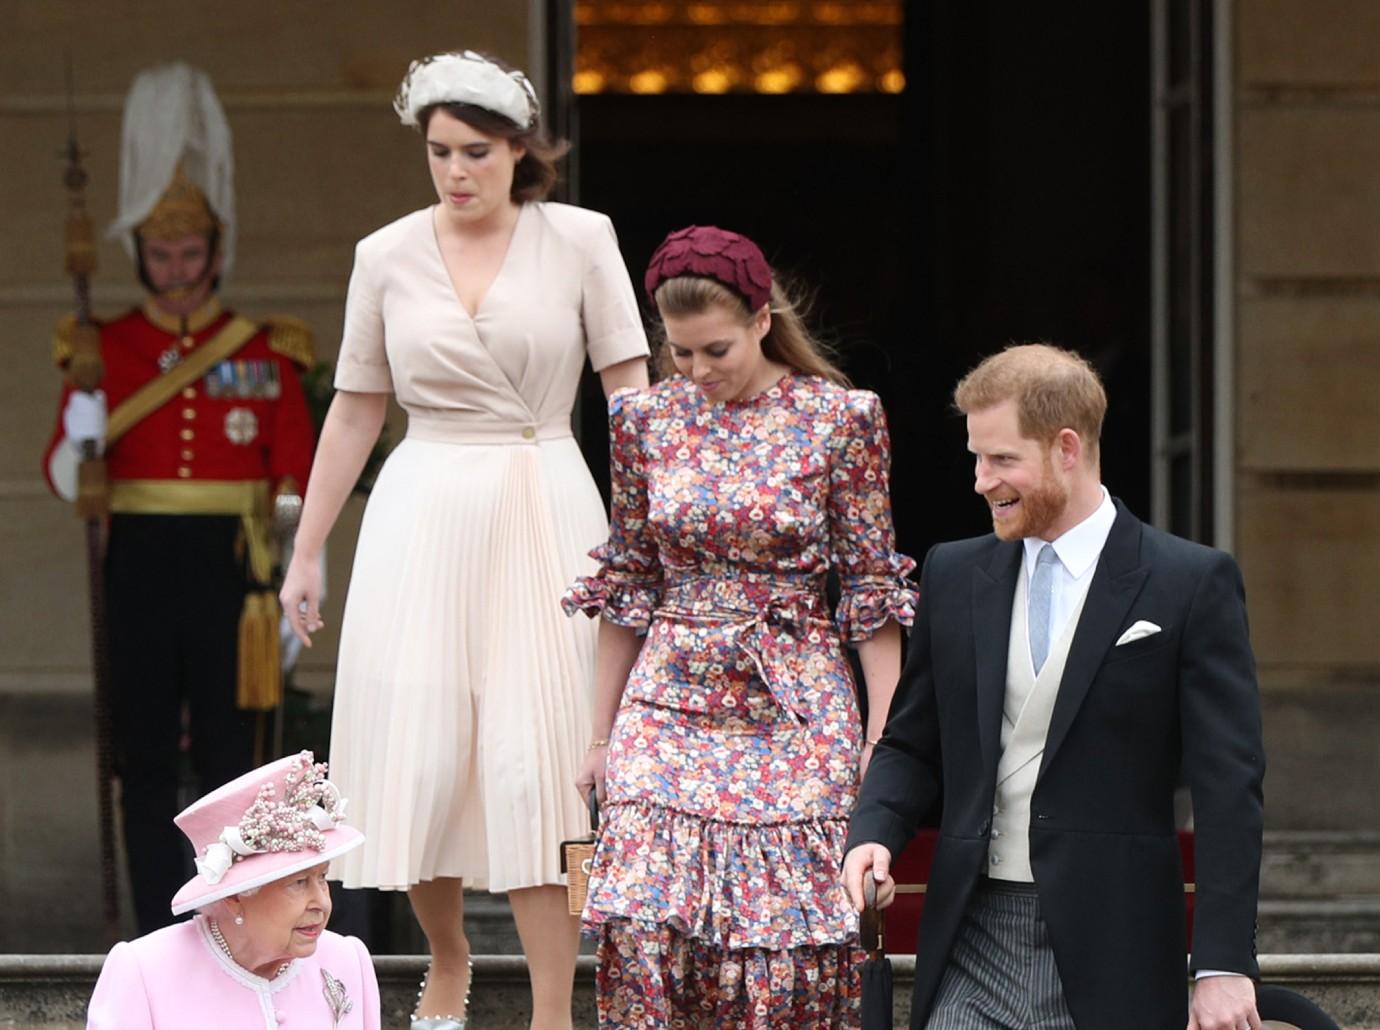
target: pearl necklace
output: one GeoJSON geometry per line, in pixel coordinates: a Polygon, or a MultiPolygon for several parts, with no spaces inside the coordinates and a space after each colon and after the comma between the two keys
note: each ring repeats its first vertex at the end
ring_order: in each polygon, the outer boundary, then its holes
{"type": "MultiPolygon", "coordinates": [[[[212,939],[222,953],[232,962],[239,965],[219,927],[216,919],[208,918],[208,928],[212,939]]],[[[291,965],[290,961],[282,963],[269,979],[275,979],[285,973],[291,965]]]]}

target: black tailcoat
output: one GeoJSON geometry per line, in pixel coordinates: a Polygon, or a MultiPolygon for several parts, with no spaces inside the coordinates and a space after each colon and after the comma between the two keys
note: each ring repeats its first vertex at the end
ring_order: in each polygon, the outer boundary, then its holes
{"type": "MultiPolygon", "coordinates": [[[[1061,680],[1031,805],[1030,861],[1068,1003],[1077,1025],[1088,1030],[1180,1029],[1187,1023],[1182,878],[1172,799],[1182,771],[1194,800],[1197,885],[1192,967],[1258,975],[1254,942],[1262,827],[1263,749],[1258,695],[1239,568],[1230,556],[1143,525],[1118,502],[1117,515],[1091,583],[1061,680]],[[1139,619],[1155,623],[1162,631],[1118,647],[1117,638],[1139,619]]],[[[940,831],[917,947],[913,1027],[923,1027],[966,907],[986,866],[1000,737],[1013,598],[1023,545],[989,536],[935,546],[923,565],[920,604],[901,681],[850,825],[848,847],[874,840],[898,855],[918,826],[938,824],[940,831]]]]}

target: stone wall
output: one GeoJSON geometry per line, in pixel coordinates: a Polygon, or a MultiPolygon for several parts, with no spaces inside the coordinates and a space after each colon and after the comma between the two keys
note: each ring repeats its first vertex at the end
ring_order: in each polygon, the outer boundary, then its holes
{"type": "Polygon", "coordinates": [[[1380,591],[1380,302],[1380,61],[1380,8],[1369,0],[1236,0],[1234,47],[1236,547],[1244,569],[1265,700],[1268,753],[1267,808],[1270,825],[1282,828],[1360,828],[1374,825],[1374,785],[1380,782],[1380,754],[1374,746],[1375,715],[1380,714],[1380,591]]]}

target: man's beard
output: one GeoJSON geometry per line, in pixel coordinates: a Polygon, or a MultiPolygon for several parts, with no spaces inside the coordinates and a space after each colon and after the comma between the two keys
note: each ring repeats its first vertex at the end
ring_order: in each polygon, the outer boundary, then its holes
{"type": "Polygon", "coordinates": [[[1056,479],[1050,457],[1046,455],[1042,472],[1041,483],[1020,495],[1020,519],[999,524],[994,518],[994,531],[1000,539],[1009,541],[1030,537],[1042,537],[1063,514],[1069,502],[1070,494],[1056,479]]]}

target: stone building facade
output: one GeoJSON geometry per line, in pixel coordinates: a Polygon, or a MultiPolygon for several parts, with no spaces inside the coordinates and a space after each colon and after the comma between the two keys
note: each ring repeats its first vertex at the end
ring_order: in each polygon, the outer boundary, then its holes
{"type": "MultiPolygon", "coordinates": [[[[0,951],[93,950],[100,946],[85,561],[79,523],[43,486],[38,459],[52,426],[59,383],[48,352],[52,326],[73,305],[62,269],[62,149],[69,131],[62,55],[72,54],[75,123],[90,173],[89,208],[101,228],[114,212],[121,103],[134,72],[158,61],[185,59],[213,76],[234,131],[240,229],[238,265],[224,292],[228,303],[250,315],[293,313],[313,325],[322,358],[335,354],[354,241],[376,227],[432,199],[419,141],[394,118],[389,101],[409,58],[458,46],[484,48],[533,69],[544,67],[553,32],[544,0],[423,0],[403,6],[380,1],[254,0],[215,6],[154,0],[95,5],[78,0],[9,0],[0,48],[0,332],[8,358],[0,383],[0,951]]],[[[1213,406],[1217,540],[1237,553],[1245,573],[1266,715],[1268,826],[1272,832],[1375,832],[1380,753],[1373,743],[1380,699],[1380,225],[1380,8],[1372,0],[1221,0],[1199,4],[1217,25],[1215,301],[1219,387],[1213,406]]],[[[298,674],[302,685],[328,693],[361,501],[348,505],[330,550],[328,624],[298,674]]],[[[139,298],[132,268],[118,244],[103,242],[94,293],[97,314],[115,314],[139,298]]]]}

